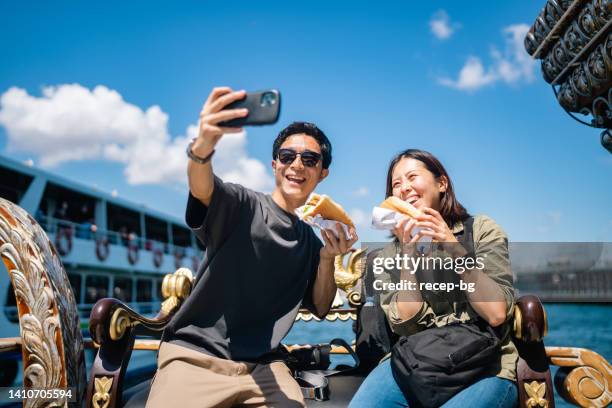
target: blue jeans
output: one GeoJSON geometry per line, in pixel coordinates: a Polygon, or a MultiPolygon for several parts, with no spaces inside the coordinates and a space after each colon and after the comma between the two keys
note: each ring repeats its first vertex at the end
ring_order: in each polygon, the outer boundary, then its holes
{"type": "MultiPolygon", "coordinates": [[[[390,359],[387,359],[376,367],[366,378],[349,404],[349,408],[396,407],[409,407],[407,400],[394,379],[391,370],[390,359]]],[[[497,377],[488,377],[477,382],[458,393],[441,407],[446,408],[485,407],[508,408],[516,407],[518,401],[518,392],[514,382],[497,377]]]]}

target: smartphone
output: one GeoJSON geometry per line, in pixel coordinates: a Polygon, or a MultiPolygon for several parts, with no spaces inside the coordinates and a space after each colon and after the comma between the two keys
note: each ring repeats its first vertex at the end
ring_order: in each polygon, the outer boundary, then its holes
{"type": "Polygon", "coordinates": [[[218,123],[218,126],[227,127],[241,127],[249,125],[264,125],[276,123],[279,117],[281,100],[280,93],[277,89],[267,90],[247,93],[245,97],[226,106],[223,110],[231,109],[248,108],[248,116],[218,123]]]}

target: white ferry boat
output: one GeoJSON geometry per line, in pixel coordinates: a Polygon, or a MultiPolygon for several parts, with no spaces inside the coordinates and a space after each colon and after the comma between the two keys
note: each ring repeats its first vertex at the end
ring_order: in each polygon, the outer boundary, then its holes
{"type": "MultiPolygon", "coordinates": [[[[97,300],[106,297],[119,298],[139,313],[152,316],[159,310],[161,298],[161,286],[163,275],[184,266],[195,272],[205,249],[182,220],[66,179],[0,155],[0,196],[17,204],[30,213],[44,229],[55,246],[65,267],[76,299],[85,337],[89,337],[88,322],[90,311],[97,300]]],[[[0,337],[19,337],[18,313],[11,283],[4,264],[0,262],[0,337]]],[[[8,386],[21,379],[21,354],[15,353],[0,359],[0,386],[8,386]]],[[[129,369],[134,372],[154,364],[154,356],[149,353],[140,363],[134,360],[129,369]]]]}

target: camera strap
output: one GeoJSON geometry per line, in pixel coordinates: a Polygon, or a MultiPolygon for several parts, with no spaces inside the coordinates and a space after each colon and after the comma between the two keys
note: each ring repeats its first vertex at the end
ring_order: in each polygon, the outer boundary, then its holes
{"type": "Polygon", "coordinates": [[[326,353],[324,359],[329,361],[329,354],[333,345],[345,348],[355,361],[355,366],[340,369],[328,370],[298,370],[294,371],[294,376],[300,387],[304,398],[319,401],[324,401],[329,399],[329,381],[328,377],[341,373],[345,373],[355,369],[359,366],[359,358],[349,344],[341,338],[331,339],[328,345],[321,345],[317,346],[320,353],[326,353]]]}

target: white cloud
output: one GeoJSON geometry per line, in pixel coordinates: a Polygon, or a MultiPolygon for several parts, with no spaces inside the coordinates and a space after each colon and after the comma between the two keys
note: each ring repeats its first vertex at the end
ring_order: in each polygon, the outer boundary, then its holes
{"type": "MultiPolygon", "coordinates": [[[[37,156],[42,167],[52,167],[64,162],[98,159],[113,161],[124,165],[124,173],[129,184],[180,183],[186,186],[186,172],[187,160],[185,154],[186,145],[197,133],[196,125],[189,126],[184,134],[172,138],[168,132],[168,116],[157,104],[143,111],[140,107],[126,102],[119,93],[104,86],[98,86],[90,90],[78,84],[67,84],[54,87],[44,87],[41,97],[31,96],[24,89],[13,87],[0,96],[0,124],[6,128],[9,150],[26,152],[37,156]]],[[[247,138],[244,132],[239,134],[225,135],[219,143],[213,162],[217,173],[226,180],[237,182],[257,190],[272,189],[273,180],[263,163],[248,156],[246,148],[247,138]]]]}
{"type": "Polygon", "coordinates": [[[444,85],[458,89],[465,90],[473,90],[489,84],[496,80],[495,74],[490,70],[486,72],[479,58],[473,57],[469,57],[466,63],[460,72],[458,80],[453,80],[446,78],[442,78],[438,81],[444,85]]]}
{"type": "Polygon", "coordinates": [[[432,34],[437,38],[441,40],[445,40],[451,37],[458,25],[456,24],[451,25],[450,19],[448,15],[445,10],[438,10],[432,17],[429,23],[432,34]]]}
{"type": "Polygon", "coordinates": [[[362,186],[360,187],[354,191],[353,192],[352,194],[357,197],[364,197],[368,195],[369,195],[369,190],[366,186],[362,186]]]}
{"type": "Polygon", "coordinates": [[[369,225],[370,219],[370,218],[369,214],[364,211],[360,209],[351,209],[353,210],[349,211],[349,215],[355,225],[359,227],[359,226],[363,227],[369,225]]]}
{"type": "Polygon", "coordinates": [[[437,79],[440,84],[460,90],[473,91],[499,81],[509,84],[516,83],[520,81],[529,82],[535,79],[534,70],[537,64],[524,50],[523,41],[530,26],[524,24],[516,24],[504,28],[503,33],[505,37],[505,47],[503,53],[493,46],[491,53],[492,64],[485,69],[480,58],[470,55],[461,70],[457,79],[443,78],[437,79]]]}

